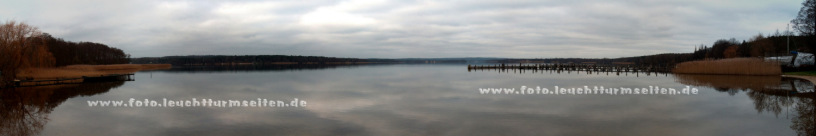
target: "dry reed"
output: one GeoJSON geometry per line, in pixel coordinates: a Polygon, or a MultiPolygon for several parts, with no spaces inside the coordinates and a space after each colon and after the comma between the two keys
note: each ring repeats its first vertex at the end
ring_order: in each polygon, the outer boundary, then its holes
{"type": "Polygon", "coordinates": [[[96,76],[112,74],[123,74],[130,73],[145,70],[167,69],[171,68],[171,64],[116,64],[114,65],[71,65],[63,67],[47,68],[29,68],[21,70],[17,75],[17,77],[24,78],[44,79],[63,78],[72,78],[86,76],[96,76]]]}
{"type": "Polygon", "coordinates": [[[755,58],[733,58],[731,59],[707,60],[684,62],[676,65],[672,71],[675,73],[688,74],[711,74],[734,75],[781,75],[781,68],[779,64],[775,62],[771,62],[765,61],[761,59],[755,58]]]}

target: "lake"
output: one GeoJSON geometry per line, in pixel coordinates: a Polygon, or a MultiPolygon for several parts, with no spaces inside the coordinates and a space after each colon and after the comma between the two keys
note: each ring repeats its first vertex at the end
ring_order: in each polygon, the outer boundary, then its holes
{"type": "Polygon", "coordinates": [[[747,135],[815,135],[814,84],[804,80],[774,76],[727,76],[630,73],[593,73],[570,71],[467,71],[467,64],[396,64],[392,65],[318,66],[294,67],[290,66],[223,68],[179,68],[157,71],[146,71],[135,73],[135,81],[123,81],[6,89],[1,94],[2,103],[0,135],[747,135]],[[609,88],[670,88],[680,90],[687,87],[698,90],[697,94],[544,94],[481,94],[480,88],[513,88],[518,90],[521,86],[547,88],[554,91],[555,86],[562,88],[604,87],[609,88]],[[167,107],[165,101],[188,101],[194,99],[198,100],[279,101],[287,104],[296,99],[304,105],[267,107],[240,106],[232,107],[200,106],[196,107],[167,107]],[[151,107],[148,102],[140,107],[109,107],[89,106],[90,102],[107,101],[122,101],[132,105],[134,101],[154,100],[165,107],[151,107]]]}

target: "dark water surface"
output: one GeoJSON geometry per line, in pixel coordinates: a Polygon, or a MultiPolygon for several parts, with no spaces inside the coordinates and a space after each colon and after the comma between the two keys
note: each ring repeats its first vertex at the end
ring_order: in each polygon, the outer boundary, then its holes
{"type": "Polygon", "coordinates": [[[304,68],[197,69],[193,68],[142,72],[136,73],[135,81],[5,89],[1,94],[0,135],[247,135],[798,135],[814,135],[814,105],[813,84],[807,81],[789,78],[753,76],[713,76],[629,73],[601,73],[542,71],[521,73],[489,71],[467,71],[466,65],[360,65],[304,68]],[[521,86],[552,88],[556,86],[564,88],[603,86],[608,87],[647,88],[651,86],[680,89],[688,86],[699,89],[698,95],[548,95],[480,94],[478,88],[517,88],[521,86]],[[290,101],[296,98],[307,102],[306,107],[90,107],[87,101],[113,100],[126,102],[132,98],[139,100],[189,100],[193,98],[220,100],[253,100],[262,99],[290,101]]]}

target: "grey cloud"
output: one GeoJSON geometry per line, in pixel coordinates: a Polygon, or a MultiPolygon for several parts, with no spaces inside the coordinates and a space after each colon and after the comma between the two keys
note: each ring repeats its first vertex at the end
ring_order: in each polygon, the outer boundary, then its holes
{"type": "Polygon", "coordinates": [[[492,56],[501,57],[620,57],[661,53],[690,52],[696,45],[713,43],[716,39],[727,38],[747,39],[759,32],[770,33],[777,29],[784,29],[785,25],[798,11],[800,1],[660,1],[638,0],[602,1],[526,1],[522,0],[506,1],[367,1],[357,0],[335,1],[247,1],[7,1],[0,4],[0,19],[23,21],[40,27],[44,32],[73,41],[95,41],[121,48],[136,57],[183,55],[221,54],[228,55],[261,54],[310,55],[371,58],[492,56]]]}

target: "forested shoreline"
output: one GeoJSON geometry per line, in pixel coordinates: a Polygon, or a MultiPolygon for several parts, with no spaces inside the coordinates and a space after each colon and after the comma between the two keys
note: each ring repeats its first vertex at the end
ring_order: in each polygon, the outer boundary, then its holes
{"type": "Polygon", "coordinates": [[[699,45],[692,53],[669,53],[650,55],[632,57],[610,58],[552,58],[530,59],[505,59],[497,61],[500,63],[523,63],[527,62],[536,63],[582,63],[605,64],[627,64],[650,65],[673,65],[679,63],[688,61],[712,59],[721,59],[745,57],[751,57],[758,58],[791,55],[788,51],[807,52],[814,52],[816,45],[816,38],[812,36],[793,36],[787,37],[787,35],[776,33],[768,37],[759,34],[746,41],[739,41],[733,38],[729,39],[721,39],[710,45],[699,45]]]}
{"type": "Polygon", "coordinates": [[[3,86],[13,81],[20,70],[28,68],[43,68],[82,64],[91,65],[116,64],[124,64],[129,63],[129,55],[120,49],[100,43],[88,42],[73,42],[53,37],[50,34],[41,32],[37,27],[29,25],[25,23],[13,21],[7,21],[0,26],[0,65],[0,86],[3,86]]]}
{"type": "Polygon", "coordinates": [[[382,63],[465,63],[465,60],[459,59],[372,59],[350,58],[325,57],[323,56],[304,56],[282,55],[192,55],[190,56],[177,56],[155,57],[147,57],[130,59],[133,64],[171,64],[175,66],[187,66],[196,65],[201,66],[224,65],[266,65],[289,64],[359,64],[382,63]]]}

